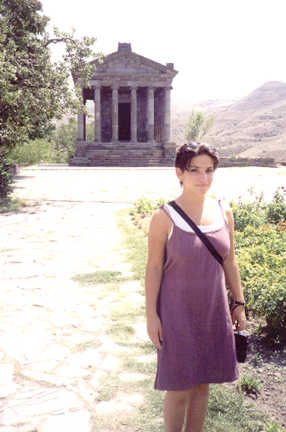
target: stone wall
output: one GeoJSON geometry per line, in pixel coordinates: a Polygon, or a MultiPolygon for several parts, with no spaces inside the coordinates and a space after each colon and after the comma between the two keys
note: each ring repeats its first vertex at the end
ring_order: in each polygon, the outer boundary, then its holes
{"type": "Polygon", "coordinates": [[[227,158],[221,157],[220,160],[219,166],[222,167],[244,167],[248,166],[269,167],[275,167],[277,166],[277,162],[272,158],[238,158],[240,157],[227,158]]]}

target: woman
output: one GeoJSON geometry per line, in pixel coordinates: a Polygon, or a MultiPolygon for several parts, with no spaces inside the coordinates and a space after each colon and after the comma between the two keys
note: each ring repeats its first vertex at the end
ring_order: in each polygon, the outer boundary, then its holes
{"type": "Polygon", "coordinates": [[[192,143],[183,145],[177,152],[175,161],[176,173],[182,187],[182,193],[175,201],[206,235],[223,259],[222,267],[190,227],[170,205],[163,206],[155,212],[150,223],[148,261],[146,271],[146,306],[147,330],[150,338],[157,349],[158,359],[155,389],[167,391],[164,403],[164,420],[166,432],[181,432],[185,423],[185,432],[202,432],[207,408],[209,384],[234,381],[238,376],[233,333],[233,323],[241,330],[245,329],[246,323],[243,294],[240,282],[240,276],[234,253],[234,223],[231,209],[224,204],[207,196],[218,162],[216,151],[206,145],[192,143]],[[226,282],[230,289],[236,306],[231,316],[229,309],[225,286],[226,282]]]}

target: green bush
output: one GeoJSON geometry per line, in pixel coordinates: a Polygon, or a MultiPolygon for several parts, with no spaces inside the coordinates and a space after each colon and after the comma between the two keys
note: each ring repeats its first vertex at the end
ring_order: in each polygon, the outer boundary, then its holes
{"type": "Polygon", "coordinates": [[[258,382],[253,376],[246,374],[240,377],[238,384],[238,389],[244,393],[248,395],[252,395],[251,394],[257,397],[257,395],[260,393],[259,384],[258,382]]]}
{"type": "MultiPolygon", "coordinates": [[[[69,122],[59,125],[52,135],[52,139],[54,150],[56,162],[63,162],[68,163],[72,158],[74,154],[75,146],[75,142],[77,138],[77,124],[76,119],[72,118],[67,121],[69,122]]],[[[94,137],[94,123],[87,123],[86,128],[86,135],[87,141],[93,141],[94,137]]]]}
{"type": "Polygon", "coordinates": [[[286,228],[285,224],[286,218],[286,208],[285,191],[283,187],[277,189],[270,203],[266,204],[258,197],[255,201],[246,203],[240,201],[236,203],[231,203],[235,219],[235,243],[241,277],[248,308],[255,315],[264,317],[267,325],[266,329],[268,334],[272,336],[278,344],[282,345],[286,343],[285,329],[286,325],[286,228]]]}
{"type": "Polygon", "coordinates": [[[285,333],[286,323],[286,251],[285,247],[286,241],[286,231],[279,229],[279,226],[267,226],[256,228],[249,226],[242,232],[236,232],[235,237],[237,258],[240,270],[241,278],[248,308],[255,315],[261,316],[265,318],[267,325],[267,333],[277,338],[278,344],[284,345],[286,341],[283,337],[285,333]]]}
{"type": "Polygon", "coordinates": [[[55,153],[56,161],[59,162],[69,162],[74,154],[75,143],[77,136],[77,122],[73,119],[69,119],[68,123],[64,123],[57,127],[57,129],[53,132],[52,139],[53,144],[55,153]]]}
{"type": "Polygon", "coordinates": [[[253,227],[258,227],[265,223],[266,219],[265,210],[265,205],[262,199],[262,197],[258,197],[255,201],[251,202],[245,202],[240,199],[236,202],[232,201],[230,204],[233,212],[235,224],[235,231],[243,231],[249,225],[253,227]]]}
{"type": "Polygon", "coordinates": [[[41,162],[55,162],[55,154],[54,149],[52,143],[43,139],[35,139],[37,140],[27,142],[17,146],[13,148],[13,149],[10,153],[10,157],[13,162],[20,165],[32,165],[37,164],[41,162]]]}
{"type": "Polygon", "coordinates": [[[263,225],[272,224],[276,225],[286,223],[286,189],[283,187],[279,187],[275,192],[270,203],[266,204],[263,199],[263,194],[254,198],[253,201],[247,202],[243,201],[241,198],[236,202],[232,201],[230,204],[232,209],[235,221],[235,230],[242,231],[249,225],[257,228],[263,225]]]}
{"type": "Polygon", "coordinates": [[[266,211],[266,217],[268,222],[270,223],[277,224],[280,222],[286,222],[286,189],[283,187],[279,187],[275,192],[272,200],[268,205],[266,211]]]}
{"type": "Polygon", "coordinates": [[[152,215],[155,211],[157,209],[163,204],[164,204],[165,200],[164,199],[152,200],[148,199],[145,197],[141,197],[141,198],[135,201],[134,204],[133,208],[130,210],[130,214],[132,218],[135,222],[138,222],[138,220],[145,218],[152,215]]]}
{"type": "Polygon", "coordinates": [[[22,208],[26,206],[26,201],[19,198],[13,198],[7,197],[5,198],[0,198],[0,214],[2,213],[17,212],[21,210],[22,208]]]}
{"type": "MultiPolygon", "coordinates": [[[[68,163],[74,155],[75,143],[77,135],[77,122],[73,119],[69,119],[68,123],[63,123],[54,130],[48,139],[39,139],[15,146],[11,151],[9,156],[14,163],[21,165],[33,165],[41,162],[54,163],[68,163]]],[[[87,139],[92,139],[93,131],[93,124],[87,124],[87,139]]]]}
{"type": "Polygon", "coordinates": [[[6,198],[11,193],[12,189],[11,184],[12,186],[13,178],[13,164],[10,158],[7,157],[7,155],[0,154],[0,199],[6,198]]]}

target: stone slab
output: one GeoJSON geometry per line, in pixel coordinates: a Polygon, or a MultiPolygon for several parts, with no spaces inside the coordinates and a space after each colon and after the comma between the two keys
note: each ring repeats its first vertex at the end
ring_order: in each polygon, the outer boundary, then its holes
{"type": "Polygon", "coordinates": [[[37,432],[90,432],[90,414],[86,411],[79,411],[77,412],[72,412],[61,415],[54,417],[50,417],[47,419],[42,421],[37,427],[37,432]]]}

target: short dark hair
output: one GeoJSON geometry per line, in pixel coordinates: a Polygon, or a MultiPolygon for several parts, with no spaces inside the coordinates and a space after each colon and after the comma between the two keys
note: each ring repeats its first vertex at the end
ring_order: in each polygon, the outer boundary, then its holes
{"type": "Polygon", "coordinates": [[[219,163],[219,157],[216,149],[204,143],[195,142],[191,142],[180,146],[177,150],[175,160],[175,167],[179,168],[183,171],[187,170],[193,157],[203,154],[205,154],[211,157],[213,161],[214,165],[214,169],[216,169],[219,163]]]}

